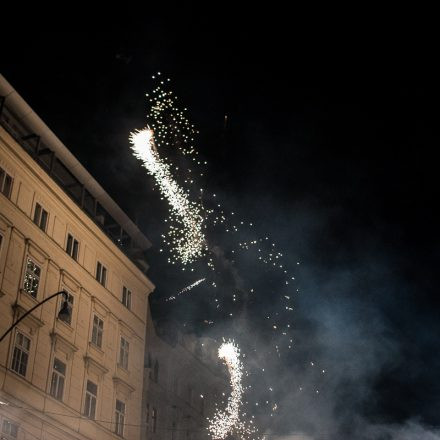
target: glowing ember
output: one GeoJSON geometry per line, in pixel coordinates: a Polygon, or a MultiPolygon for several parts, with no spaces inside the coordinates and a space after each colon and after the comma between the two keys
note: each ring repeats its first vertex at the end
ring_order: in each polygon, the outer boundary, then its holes
{"type": "Polygon", "coordinates": [[[170,297],[166,299],[166,301],[170,301],[175,300],[177,296],[179,296],[184,293],[191,290],[192,289],[203,282],[207,278],[203,278],[196,281],[183,289],[177,293],[178,294],[174,296],[170,296],[170,297]]]}
{"type": "Polygon", "coordinates": [[[144,166],[155,179],[160,191],[170,204],[172,215],[182,224],[183,228],[173,236],[174,248],[177,256],[183,264],[189,263],[202,256],[206,248],[205,239],[202,229],[203,221],[198,204],[190,201],[187,194],[177,183],[172,176],[169,165],[163,162],[159,156],[154,143],[154,135],[152,130],[146,128],[130,133],[130,139],[132,145],[132,149],[136,157],[142,161],[144,166]]]}
{"type": "Polygon", "coordinates": [[[239,411],[242,404],[243,387],[242,384],[243,366],[239,358],[240,352],[237,346],[231,341],[222,344],[218,351],[219,358],[224,359],[230,375],[230,382],[232,389],[226,409],[223,411],[219,410],[214,414],[213,418],[209,420],[209,430],[213,439],[223,439],[236,428],[239,427],[240,412],[239,411]]]}

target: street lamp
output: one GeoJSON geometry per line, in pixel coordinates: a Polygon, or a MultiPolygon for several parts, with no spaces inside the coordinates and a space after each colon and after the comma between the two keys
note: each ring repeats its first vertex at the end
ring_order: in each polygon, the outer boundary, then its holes
{"type": "Polygon", "coordinates": [[[66,319],[71,314],[70,308],[68,302],[68,293],[63,290],[58,292],[57,292],[46,298],[42,301],[29,310],[9,327],[6,331],[0,338],[0,343],[12,329],[28,315],[36,309],[47,301],[61,294],[65,295],[64,296],[64,301],[61,309],[58,314],[59,319],[66,319]]]}

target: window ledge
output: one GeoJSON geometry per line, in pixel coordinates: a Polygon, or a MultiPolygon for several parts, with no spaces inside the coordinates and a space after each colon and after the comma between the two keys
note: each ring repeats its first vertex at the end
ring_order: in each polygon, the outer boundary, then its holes
{"type": "Polygon", "coordinates": [[[60,334],[55,332],[51,332],[50,335],[54,349],[56,352],[58,350],[63,352],[67,355],[67,359],[70,360],[73,356],[76,351],[78,351],[78,347],[77,347],[66,339],[61,335],[60,334]]]}
{"type": "MultiPolygon", "coordinates": [[[[30,333],[33,334],[39,328],[44,326],[45,322],[31,314],[30,314],[21,322],[24,322],[30,329],[30,333]]],[[[16,321],[28,311],[27,309],[26,309],[21,305],[16,302],[12,306],[14,313],[14,314],[18,314],[17,315],[16,321]]]]}
{"type": "Polygon", "coordinates": [[[128,398],[130,397],[131,393],[135,391],[135,388],[132,386],[126,381],[117,375],[116,375],[112,377],[114,385],[117,391],[123,394],[128,398]]]}
{"type": "Polygon", "coordinates": [[[99,362],[88,355],[84,356],[85,367],[88,372],[92,372],[96,374],[101,377],[105,375],[109,370],[99,363],[99,362]]]}
{"type": "Polygon", "coordinates": [[[74,329],[71,324],[68,323],[58,317],[56,318],[57,326],[61,326],[63,329],[67,330],[72,333],[74,330],[74,329]]]}
{"type": "Polygon", "coordinates": [[[90,341],[89,342],[89,348],[90,348],[95,352],[101,356],[104,356],[104,352],[102,348],[95,344],[94,342],[90,341]]]}
{"type": "MultiPolygon", "coordinates": [[[[32,296],[31,294],[27,292],[22,288],[20,288],[19,291],[20,295],[19,296],[21,301],[29,301],[34,304],[32,305],[37,305],[39,302],[36,297],[32,296]]],[[[38,292],[37,295],[38,297],[38,292]]]]}
{"type": "Polygon", "coordinates": [[[130,374],[129,370],[123,366],[119,363],[117,363],[117,374],[119,374],[124,377],[129,378],[130,374]]]}

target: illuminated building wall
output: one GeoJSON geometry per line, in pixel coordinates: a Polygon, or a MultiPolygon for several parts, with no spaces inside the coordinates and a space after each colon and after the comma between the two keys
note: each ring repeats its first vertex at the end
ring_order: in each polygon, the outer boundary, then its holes
{"type": "Polygon", "coordinates": [[[1,75],[0,77],[0,336],[25,312],[52,294],[63,289],[69,292],[69,300],[72,310],[71,318],[64,321],[57,317],[63,298],[57,297],[47,302],[20,323],[0,344],[0,437],[10,439],[90,439],[99,440],[120,438],[139,439],[141,435],[144,358],[148,296],[154,288],[145,273],[148,267],[143,254],[150,245],[146,238],[1,75]]]}
{"type": "Polygon", "coordinates": [[[216,403],[222,406],[223,394],[229,392],[225,368],[219,361],[217,355],[218,344],[208,338],[200,338],[193,335],[176,332],[176,325],[172,322],[165,322],[155,323],[152,319],[148,319],[147,340],[147,346],[145,354],[145,369],[143,407],[144,429],[143,438],[147,440],[207,440],[211,438],[206,428],[208,424],[206,418],[213,415],[216,403]]]}

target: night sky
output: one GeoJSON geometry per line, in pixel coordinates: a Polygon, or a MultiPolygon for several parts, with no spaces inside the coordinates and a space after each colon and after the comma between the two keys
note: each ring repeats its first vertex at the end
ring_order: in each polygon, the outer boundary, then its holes
{"type": "Polygon", "coordinates": [[[153,297],[163,317],[169,313],[196,332],[203,334],[202,313],[211,316],[209,292],[196,289],[170,306],[161,300],[195,280],[167,264],[159,251],[167,207],[153,188],[152,180],[128,150],[128,132],[144,126],[147,107],[145,95],[153,86],[152,75],[159,71],[170,78],[174,90],[200,132],[196,145],[201,155],[209,163],[202,185],[211,194],[215,192],[225,207],[254,223],[257,234],[270,236],[285,255],[286,264],[294,270],[299,291],[294,300],[294,349],[280,359],[271,357],[262,315],[270,304],[274,309],[281,301],[272,292],[271,274],[245,260],[241,277],[259,285],[264,293],[250,304],[242,327],[260,341],[258,356],[276,376],[279,411],[270,419],[261,418],[261,431],[276,434],[301,432],[313,438],[364,439],[439,438],[440,384],[438,266],[439,258],[437,205],[439,197],[437,148],[439,144],[438,118],[439,88],[422,52],[407,47],[356,45],[337,49],[329,42],[316,45],[308,34],[299,39],[287,31],[264,38],[256,29],[240,32],[203,23],[184,34],[164,28],[161,23],[151,23],[145,33],[68,34],[35,33],[23,47],[14,41],[1,51],[1,73],[126,212],[138,223],[154,245],[149,254],[150,276],[157,287],[153,297]],[[326,369],[325,376],[313,370],[326,369]]]}

